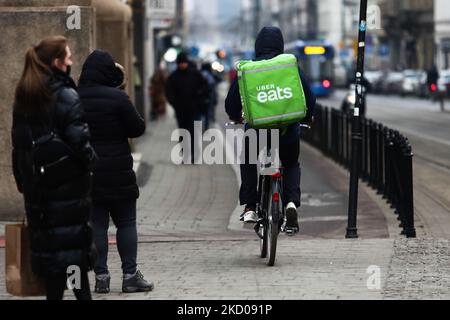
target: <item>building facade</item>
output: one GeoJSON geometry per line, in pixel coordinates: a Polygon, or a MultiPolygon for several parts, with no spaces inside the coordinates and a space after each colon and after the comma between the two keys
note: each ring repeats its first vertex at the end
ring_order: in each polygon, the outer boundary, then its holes
{"type": "Polygon", "coordinates": [[[382,24],[385,34],[382,41],[388,45],[390,53],[390,69],[428,69],[433,65],[435,52],[434,39],[434,0],[399,0],[395,1],[383,0],[380,4],[383,19],[382,24]]]}
{"type": "Polygon", "coordinates": [[[450,69],[450,1],[446,0],[435,0],[434,14],[435,16],[435,33],[436,55],[436,59],[437,65],[439,69],[450,69]]]}
{"type": "Polygon", "coordinates": [[[268,25],[279,26],[283,31],[286,43],[292,42],[299,39],[308,40],[326,40],[333,45],[337,52],[336,59],[338,62],[343,58],[353,59],[353,45],[357,35],[357,28],[359,9],[359,0],[261,0],[254,1],[248,0],[241,0],[241,25],[242,27],[241,46],[251,49],[253,45],[257,32],[264,26],[268,25]]]}
{"type": "MultiPolygon", "coordinates": [[[[12,173],[11,152],[11,132],[12,106],[14,98],[14,89],[22,73],[24,61],[24,54],[29,47],[45,37],[60,34],[68,38],[73,54],[74,65],[72,73],[75,79],[80,74],[82,65],[86,58],[96,47],[109,51],[131,74],[133,69],[132,62],[133,50],[133,26],[131,20],[131,9],[122,2],[117,0],[0,0],[0,29],[2,33],[0,52],[2,59],[0,66],[0,122],[0,143],[2,152],[0,156],[0,220],[9,221],[20,220],[24,217],[23,199],[17,190],[12,173]],[[68,6],[79,5],[80,22],[79,26],[68,24],[68,20],[73,13],[68,13],[68,6]]],[[[128,91],[133,98],[134,91],[133,78],[131,76],[128,91]]]]}

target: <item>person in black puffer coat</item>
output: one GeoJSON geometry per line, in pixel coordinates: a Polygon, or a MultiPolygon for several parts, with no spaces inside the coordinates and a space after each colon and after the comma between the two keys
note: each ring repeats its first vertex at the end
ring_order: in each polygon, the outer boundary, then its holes
{"type": "MultiPolygon", "coordinates": [[[[72,62],[70,50],[64,37],[58,36],[44,39],[38,46],[29,49],[26,55],[26,62],[23,74],[17,87],[13,113],[12,140],[13,146],[12,156],[13,170],[18,190],[23,193],[28,224],[31,234],[33,271],[43,277],[46,283],[47,300],[62,300],[66,284],[68,268],[76,265],[81,272],[81,288],[74,289],[77,299],[90,300],[91,296],[87,272],[92,269],[95,261],[92,230],[89,225],[91,206],[90,194],[92,177],[91,172],[95,159],[95,153],[89,142],[90,135],[87,124],[83,120],[83,114],[73,80],[68,76],[72,62]],[[46,176],[47,181],[34,172],[36,148],[32,146],[34,141],[49,134],[50,131],[56,132],[65,145],[69,146],[72,151],[67,153],[68,159],[60,163],[62,173],[57,176],[46,176]]],[[[56,144],[50,144],[46,153],[50,157],[61,154],[56,144]]]]}
{"type": "Polygon", "coordinates": [[[132,292],[151,291],[154,285],[145,281],[141,273],[137,269],[137,249],[136,202],[139,192],[133,167],[133,159],[128,139],[140,137],[145,131],[145,122],[139,114],[126,93],[118,88],[122,87],[125,76],[110,54],[100,50],[95,50],[87,59],[84,64],[81,75],[78,90],[92,135],[92,144],[99,158],[94,171],[93,199],[94,203],[93,222],[95,233],[95,241],[98,251],[99,257],[95,267],[96,279],[95,292],[100,293],[108,293],[110,289],[110,276],[107,264],[109,216],[117,228],[117,244],[122,263],[123,277],[122,292],[132,292]]]}

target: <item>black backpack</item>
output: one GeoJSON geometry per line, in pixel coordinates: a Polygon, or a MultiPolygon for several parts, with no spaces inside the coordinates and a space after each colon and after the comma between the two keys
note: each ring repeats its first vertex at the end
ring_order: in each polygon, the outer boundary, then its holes
{"type": "Polygon", "coordinates": [[[32,169],[33,179],[37,188],[42,193],[60,187],[69,181],[86,174],[86,169],[82,162],[71,147],[62,139],[60,134],[57,129],[53,124],[53,120],[55,109],[54,105],[50,107],[45,125],[47,133],[38,137],[34,136],[30,127],[29,130],[31,141],[31,146],[29,153],[32,169]]]}

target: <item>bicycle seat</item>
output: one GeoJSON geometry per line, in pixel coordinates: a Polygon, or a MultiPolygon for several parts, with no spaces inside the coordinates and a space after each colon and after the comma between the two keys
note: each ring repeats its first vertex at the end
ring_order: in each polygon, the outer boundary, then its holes
{"type": "Polygon", "coordinates": [[[260,175],[265,176],[271,176],[276,174],[280,172],[280,170],[271,166],[267,167],[265,167],[261,168],[260,175]]]}

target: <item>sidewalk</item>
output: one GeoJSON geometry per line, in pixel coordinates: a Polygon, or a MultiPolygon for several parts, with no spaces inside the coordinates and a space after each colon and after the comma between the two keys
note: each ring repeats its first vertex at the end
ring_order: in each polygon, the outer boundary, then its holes
{"type": "MultiPolygon", "coordinates": [[[[301,235],[293,238],[280,235],[275,268],[270,268],[258,257],[259,243],[253,231],[242,227],[238,220],[238,180],[232,166],[176,166],[169,161],[172,144],[169,139],[176,123],[170,114],[166,119],[150,123],[148,133],[136,142],[136,150],[142,155],[138,175],[142,195],[138,202],[139,266],[145,276],[155,283],[155,291],[144,294],[125,295],[120,292],[121,286],[120,260],[115,246],[111,246],[109,263],[113,277],[110,295],[94,295],[95,299],[324,299],[347,299],[450,298],[449,241],[400,239],[398,224],[392,211],[372,192],[361,185],[358,225],[361,240],[344,240],[347,214],[346,208],[348,181],[348,173],[303,143],[301,152],[303,204],[300,213],[301,235]],[[370,266],[377,266],[380,271],[380,289],[368,289],[367,282],[370,276],[367,272],[370,266]]],[[[5,288],[4,272],[0,272],[0,299],[11,299],[5,288]]],[[[226,119],[219,105],[218,124],[224,123],[226,119]]],[[[4,249],[0,249],[0,268],[4,271],[4,249]]],[[[73,294],[68,292],[67,298],[73,299],[73,294]]]]}
{"type": "MultiPolygon", "coordinates": [[[[115,249],[111,250],[110,261],[112,277],[111,293],[107,295],[94,295],[94,299],[171,300],[209,300],[232,299],[236,300],[285,299],[289,300],[306,299],[443,299],[450,299],[450,242],[446,240],[400,240],[385,239],[363,240],[307,240],[299,241],[282,237],[279,243],[276,266],[269,269],[257,255],[258,242],[253,240],[239,241],[176,241],[141,243],[139,251],[140,267],[148,278],[155,282],[155,290],[149,293],[125,295],[120,292],[121,285],[118,255],[115,249]],[[380,290],[367,288],[367,282],[370,276],[367,272],[369,266],[378,266],[380,271],[380,290]]],[[[5,294],[4,273],[0,273],[0,299],[17,299],[5,294]]],[[[67,291],[66,297],[73,300],[73,294],[67,291]]],[[[94,277],[91,272],[91,285],[94,277]]]]}

